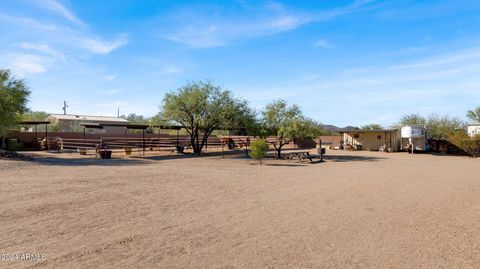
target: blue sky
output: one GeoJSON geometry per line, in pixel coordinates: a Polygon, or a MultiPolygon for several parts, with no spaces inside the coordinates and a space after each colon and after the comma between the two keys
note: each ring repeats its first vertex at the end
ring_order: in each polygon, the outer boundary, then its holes
{"type": "Polygon", "coordinates": [[[248,101],[258,110],[274,99],[282,98],[301,106],[304,114],[323,123],[341,126],[379,123],[387,127],[404,114],[416,112],[427,115],[431,113],[446,114],[463,118],[466,111],[480,105],[480,2],[465,0],[411,1],[407,0],[373,1],[364,0],[352,1],[175,1],[19,0],[0,3],[0,67],[12,69],[18,77],[25,78],[32,91],[30,108],[59,114],[64,100],[69,103],[68,113],[84,114],[115,115],[119,107],[121,114],[135,113],[151,116],[158,112],[164,93],[178,88],[188,81],[210,79],[248,101]]]}

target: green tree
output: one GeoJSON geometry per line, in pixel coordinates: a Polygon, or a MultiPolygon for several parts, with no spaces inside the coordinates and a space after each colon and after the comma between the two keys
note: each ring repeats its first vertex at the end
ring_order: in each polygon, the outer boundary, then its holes
{"type": "MultiPolygon", "coordinates": [[[[46,119],[50,114],[47,113],[43,111],[34,111],[28,110],[21,115],[21,121],[45,121],[46,119]]],[[[37,132],[45,132],[45,124],[41,124],[36,127],[37,132]]],[[[48,124],[48,129],[52,131],[56,126],[57,125],[48,124]]],[[[34,127],[32,126],[27,126],[30,127],[34,127]]]]}
{"type": "Polygon", "coordinates": [[[145,119],[143,115],[138,115],[134,113],[131,113],[127,115],[129,116],[121,116],[124,118],[129,121],[130,124],[148,124],[148,119],[145,119]]]}
{"type": "Polygon", "coordinates": [[[21,115],[27,110],[27,103],[30,92],[24,80],[16,79],[8,69],[0,69],[0,136],[5,136],[10,129],[21,119],[21,115]]]}
{"type": "Polygon", "coordinates": [[[254,141],[251,144],[249,155],[252,158],[259,161],[261,164],[262,159],[265,155],[269,148],[267,142],[263,139],[258,139],[254,141]]]}
{"type": "Polygon", "coordinates": [[[379,124],[369,124],[361,126],[361,129],[366,130],[380,130],[385,129],[379,124]]]}
{"type": "Polygon", "coordinates": [[[30,111],[26,111],[22,116],[22,120],[27,121],[44,121],[49,115],[49,114],[43,111],[34,111],[28,110],[30,111]]]}
{"type": "Polygon", "coordinates": [[[467,111],[467,118],[468,118],[474,122],[476,123],[480,123],[480,106],[476,108],[477,109],[467,111]]]}
{"type": "Polygon", "coordinates": [[[465,123],[460,119],[455,117],[451,117],[447,115],[440,116],[435,114],[431,114],[428,118],[426,124],[428,131],[429,136],[434,139],[443,139],[447,140],[450,135],[456,131],[460,129],[465,129],[465,123]]]}
{"type": "Polygon", "coordinates": [[[157,114],[148,119],[148,124],[151,126],[160,126],[173,125],[170,122],[166,121],[160,113],[157,114]]]}
{"type": "Polygon", "coordinates": [[[321,125],[310,119],[304,117],[300,109],[297,105],[289,105],[283,100],[277,100],[269,104],[268,103],[262,114],[263,134],[276,136],[276,141],[272,144],[277,152],[277,158],[281,158],[281,151],[283,146],[298,139],[313,138],[321,134],[321,125]]]}
{"type": "Polygon", "coordinates": [[[191,82],[174,92],[167,93],[164,98],[162,115],[165,120],[170,120],[180,124],[184,127],[190,137],[190,141],[195,154],[200,154],[208,138],[215,129],[226,129],[245,126],[247,122],[253,120],[254,116],[246,101],[234,98],[230,91],[224,89],[209,82],[201,82],[191,82]]]}
{"type": "Polygon", "coordinates": [[[400,119],[393,127],[400,128],[404,126],[417,125],[425,125],[427,122],[427,120],[421,115],[417,113],[413,114],[403,115],[400,119]]]}
{"type": "MultiPolygon", "coordinates": [[[[126,116],[125,115],[121,115],[120,118],[122,118],[128,120],[129,124],[146,125],[150,125],[150,120],[142,115],[138,115],[134,113],[131,113],[126,116]]],[[[129,130],[129,133],[137,134],[141,134],[143,131],[138,129],[132,129],[134,130],[129,130]]],[[[153,129],[149,127],[145,131],[147,133],[153,133],[153,129]]]]}
{"type": "Polygon", "coordinates": [[[400,120],[395,126],[395,127],[399,128],[403,126],[412,125],[425,125],[427,128],[429,137],[435,139],[447,139],[455,131],[459,129],[463,129],[465,127],[465,123],[461,120],[455,117],[451,117],[447,115],[440,116],[436,114],[432,114],[426,118],[419,114],[410,114],[408,115],[404,115],[400,120]]]}

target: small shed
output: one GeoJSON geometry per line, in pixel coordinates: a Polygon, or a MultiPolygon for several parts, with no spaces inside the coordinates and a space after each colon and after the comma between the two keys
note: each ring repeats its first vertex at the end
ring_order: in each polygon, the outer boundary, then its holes
{"type": "Polygon", "coordinates": [[[400,150],[401,140],[401,134],[399,129],[389,129],[367,130],[350,130],[342,132],[342,143],[345,148],[348,145],[352,146],[358,150],[365,150],[378,151],[383,147],[393,152],[396,152],[400,150]]]}

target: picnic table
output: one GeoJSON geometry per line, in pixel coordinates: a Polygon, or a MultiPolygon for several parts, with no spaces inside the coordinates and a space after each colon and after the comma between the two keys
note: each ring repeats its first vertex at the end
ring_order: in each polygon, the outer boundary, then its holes
{"type": "Polygon", "coordinates": [[[319,154],[310,154],[310,152],[308,151],[293,151],[287,152],[287,159],[291,160],[296,159],[300,162],[307,159],[311,162],[314,162],[314,159],[320,159],[320,162],[324,161],[323,160],[324,149],[320,149],[322,150],[319,150],[319,154]]]}

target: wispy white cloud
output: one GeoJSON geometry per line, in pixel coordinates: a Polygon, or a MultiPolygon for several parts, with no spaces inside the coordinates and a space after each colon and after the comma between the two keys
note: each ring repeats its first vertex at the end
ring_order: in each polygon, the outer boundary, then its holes
{"type": "Polygon", "coordinates": [[[318,40],[314,42],[313,46],[319,48],[333,48],[333,45],[331,44],[327,41],[323,39],[318,39],[318,40]]]}
{"type": "Polygon", "coordinates": [[[168,65],[169,66],[164,66],[163,69],[163,73],[166,74],[177,74],[182,73],[183,70],[180,68],[174,66],[168,65]]]}
{"type": "Polygon", "coordinates": [[[65,61],[64,54],[59,51],[52,48],[46,43],[41,43],[20,42],[14,46],[26,52],[16,52],[9,54],[6,58],[6,65],[10,68],[14,70],[17,74],[21,76],[25,76],[29,74],[34,74],[47,72],[49,68],[55,65],[56,63],[65,61]]]}
{"type": "Polygon", "coordinates": [[[179,29],[172,33],[163,36],[170,40],[195,48],[211,48],[223,46],[234,40],[254,37],[272,35],[281,32],[292,30],[303,24],[303,20],[299,17],[292,15],[281,15],[274,18],[262,19],[256,22],[243,22],[215,20],[203,22],[199,24],[197,22],[181,25],[179,29]]]}
{"type": "Polygon", "coordinates": [[[107,96],[113,96],[121,93],[125,91],[122,90],[116,89],[112,89],[110,90],[106,90],[101,92],[102,95],[107,96]]]}
{"type": "Polygon", "coordinates": [[[367,10],[373,8],[374,8],[373,3],[378,2],[375,0],[357,0],[346,6],[316,12],[312,12],[311,18],[310,18],[309,22],[319,22],[331,20],[337,17],[351,13],[359,11],[367,10]]]}
{"type": "Polygon", "coordinates": [[[114,75],[107,75],[101,78],[106,81],[111,81],[116,79],[116,76],[114,75]]]}
{"type": "Polygon", "coordinates": [[[300,103],[307,115],[325,123],[330,123],[342,125],[360,125],[375,122],[387,126],[394,124],[402,114],[418,112],[427,115],[431,113],[448,114],[462,118],[466,110],[479,102],[480,98],[480,92],[477,87],[480,83],[480,47],[477,46],[434,55],[400,64],[369,66],[343,71],[334,76],[328,76],[313,72],[304,75],[295,81],[277,82],[273,85],[259,85],[251,87],[245,87],[237,90],[255,102],[256,108],[261,108],[275,96],[281,96],[293,103],[300,103]],[[349,109],[338,109],[347,105],[349,109]],[[331,118],[336,118],[337,122],[331,122],[331,118]],[[270,92],[263,89],[275,89],[270,92]],[[352,111],[355,111],[355,117],[352,117],[352,111]],[[308,98],[314,96],[319,98],[308,98]]]}
{"type": "Polygon", "coordinates": [[[378,13],[378,17],[385,20],[422,20],[443,17],[459,13],[457,12],[466,11],[473,12],[475,9],[477,13],[479,8],[477,1],[463,1],[448,0],[444,1],[411,1],[408,5],[404,5],[400,8],[395,4],[402,3],[402,1],[397,2],[395,1],[384,1],[384,8],[378,13]]]}
{"type": "Polygon", "coordinates": [[[292,15],[285,15],[273,20],[272,21],[269,28],[273,29],[272,30],[280,32],[285,31],[291,30],[296,28],[305,22],[304,21],[304,20],[296,16],[292,15]]]}
{"type": "Polygon", "coordinates": [[[121,35],[113,41],[106,41],[98,38],[94,38],[84,35],[85,36],[74,37],[79,42],[75,43],[82,48],[91,52],[98,54],[107,54],[118,48],[123,46],[128,43],[127,35],[121,35]]]}
{"type": "Polygon", "coordinates": [[[217,10],[211,10],[207,7],[198,7],[184,8],[173,12],[167,17],[175,26],[163,30],[162,36],[167,39],[195,48],[210,48],[222,46],[236,40],[261,36],[268,36],[295,29],[306,24],[330,20],[342,15],[359,11],[371,6],[374,1],[354,1],[350,5],[343,7],[329,10],[317,11],[291,11],[278,2],[271,2],[261,8],[255,9],[247,18],[238,16],[238,13],[220,12],[217,10]]]}
{"type": "Polygon", "coordinates": [[[47,71],[47,65],[51,62],[50,59],[36,55],[32,54],[20,53],[16,53],[14,54],[10,54],[6,56],[7,66],[14,71],[14,73],[22,77],[23,77],[29,74],[34,74],[43,73],[47,71]]]}
{"type": "Polygon", "coordinates": [[[95,105],[99,107],[100,108],[107,108],[109,109],[114,108],[125,108],[129,106],[129,103],[125,101],[113,101],[112,102],[104,103],[100,103],[95,105]]]}
{"type": "Polygon", "coordinates": [[[197,27],[189,26],[184,28],[180,31],[175,33],[166,35],[165,38],[172,41],[190,46],[196,48],[208,48],[217,47],[221,46],[225,44],[225,39],[221,37],[220,31],[218,26],[214,25],[208,25],[210,26],[195,28],[197,27]]]}
{"type": "Polygon", "coordinates": [[[64,6],[59,2],[54,0],[38,0],[32,2],[36,4],[36,5],[45,9],[49,10],[58,15],[78,25],[79,25],[83,26],[84,24],[74,13],[64,6]]]}
{"type": "Polygon", "coordinates": [[[29,74],[35,74],[47,72],[55,66],[60,64],[71,63],[74,61],[81,62],[86,52],[90,54],[107,54],[127,44],[128,39],[126,34],[121,34],[112,40],[107,40],[93,33],[88,25],[79,19],[74,13],[59,2],[54,0],[40,0],[31,2],[38,7],[49,10],[73,23],[73,25],[67,26],[58,22],[54,25],[50,20],[46,22],[35,17],[33,18],[7,14],[0,12],[0,23],[5,23],[9,24],[8,31],[12,33],[16,31],[24,33],[22,38],[4,49],[5,56],[0,61],[7,67],[12,69],[21,76],[25,76],[29,74]]]}
{"type": "Polygon", "coordinates": [[[378,55],[378,56],[382,57],[389,56],[387,57],[398,56],[396,57],[403,56],[401,57],[414,55],[416,54],[420,56],[424,53],[432,49],[432,47],[428,46],[413,46],[404,48],[397,49],[393,49],[387,50],[382,52],[381,50],[378,55]]]}
{"type": "MultiPolygon", "coordinates": [[[[112,41],[106,40],[92,33],[87,24],[80,20],[75,13],[63,5],[59,1],[53,0],[39,0],[37,1],[31,1],[38,7],[49,10],[73,23],[73,27],[68,27],[61,25],[57,25],[36,20],[31,18],[25,17],[12,16],[4,13],[0,13],[0,20],[12,24],[33,29],[48,30],[50,33],[38,32],[37,38],[45,38],[50,37],[50,43],[55,43],[66,44],[71,47],[81,48],[92,53],[99,54],[107,54],[118,48],[128,44],[128,39],[126,34],[121,34],[112,41]]],[[[45,53],[53,53],[52,47],[48,48],[44,45],[38,44],[34,46],[32,44],[22,43],[21,46],[26,49],[30,49],[45,53]]],[[[37,32],[30,32],[32,37],[36,36],[37,32]]],[[[60,52],[57,48],[56,52],[60,52]]]]}
{"type": "Polygon", "coordinates": [[[56,60],[64,60],[64,54],[61,52],[55,49],[51,48],[48,44],[40,42],[40,43],[39,43],[22,42],[18,44],[18,47],[26,50],[32,50],[51,57],[56,60]]]}
{"type": "Polygon", "coordinates": [[[14,16],[6,14],[0,12],[0,21],[24,27],[32,28],[42,30],[52,31],[57,29],[57,26],[50,24],[40,22],[31,18],[18,16],[14,16]]]}
{"type": "Polygon", "coordinates": [[[426,67],[430,67],[441,66],[447,64],[458,63],[459,61],[466,60],[474,59],[480,57],[480,48],[473,48],[461,51],[461,53],[456,53],[444,54],[443,57],[434,57],[430,59],[406,64],[398,65],[399,68],[403,68],[426,67]]]}

